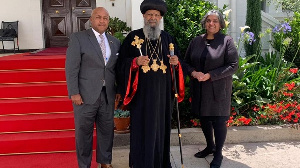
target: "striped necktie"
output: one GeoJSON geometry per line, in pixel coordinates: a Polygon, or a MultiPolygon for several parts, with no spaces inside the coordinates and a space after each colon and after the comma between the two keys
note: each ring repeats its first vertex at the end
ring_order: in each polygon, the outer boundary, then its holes
{"type": "Polygon", "coordinates": [[[105,40],[103,34],[100,34],[100,45],[102,53],[105,63],[107,62],[106,51],[105,40]]]}

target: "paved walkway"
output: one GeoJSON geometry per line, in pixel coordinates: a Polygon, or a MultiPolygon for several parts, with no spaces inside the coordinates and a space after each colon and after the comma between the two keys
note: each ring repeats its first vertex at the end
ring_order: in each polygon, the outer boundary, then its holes
{"type": "MultiPolygon", "coordinates": [[[[275,142],[271,143],[252,143],[230,144],[226,144],[223,150],[224,159],[221,168],[300,168],[300,162],[299,164],[300,154],[300,142],[275,142]]],[[[182,149],[183,151],[183,156],[184,168],[209,168],[209,164],[214,156],[210,155],[205,158],[196,158],[193,156],[199,149],[203,149],[206,147],[202,145],[184,145],[182,149]]],[[[122,147],[115,147],[113,150],[113,163],[114,168],[128,168],[128,159],[129,149],[127,145],[122,147]]],[[[171,162],[173,168],[181,168],[181,161],[180,157],[179,146],[171,146],[171,162]]]]}

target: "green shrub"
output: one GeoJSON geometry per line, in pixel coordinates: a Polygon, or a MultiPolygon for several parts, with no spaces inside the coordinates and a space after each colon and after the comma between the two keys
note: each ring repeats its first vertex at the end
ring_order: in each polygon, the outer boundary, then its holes
{"type": "Polygon", "coordinates": [[[118,39],[119,39],[122,43],[125,38],[124,34],[130,31],[131,29],[131,28],[127,26],[127,23],[119,19],[120,18],[112,17],[114,18],[110,18],[110,19],[108,27],[107,32],[118,39]]]}
{"type": "Polygon", "coordinates": [[[246,25],[250,27],[250,28],[245,29],[248,30],[254,34],[254,39],[257,41],[253,43],[248,44],[250,43],[246,42],[244,46],[245,46],[246,55],[255,55],[253,54],[259,55],[260,53],[259,48],[258,50],[260,43],[259,44],[260,37],[259,39],[259,34],[261,30],[261,21],[262,23],[261,16],[261,0],[247,0],[247,10],[246,21],[246,25]]]}
{"type": "Polygon", "coordinates": [[[168,7],[168,11],[165,16],[164,19],[165,30],[169,33],[175,38],[180,50],[181,54],[181,58],[183,58],[189,44],[192,39],[198,35],[202,34],[206,31],[202,29],[200,21],[203,17],[208,11],[214,9],[218,8],[211,3],[203,0],[166,0],[168,7]]]}

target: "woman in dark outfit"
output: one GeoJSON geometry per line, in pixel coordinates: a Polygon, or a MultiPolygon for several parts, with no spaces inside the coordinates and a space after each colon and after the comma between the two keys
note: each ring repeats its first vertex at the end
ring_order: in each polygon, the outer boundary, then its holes
{"type": "Polygon", "coordinates": [[[227,129],[226,123],[229,118],[231,105],[232,81],[232,76],[238,68],[238,54],[233,40],[230,36],[222,34],[221,31],[225,26],[225,22],[221,13],[212,9],[205,15],[201,22],[204,29],[206,29],[206,33],[196,37],[191,41],[186,54],[185,61],[185,69],[191,77],[192,111],[199,116],[203,132],[208,146],[203,150],[195,154],[195,157],[199,158],[203,158],[210,154],[214,153],[214,157],[210,165],[211,168],[220,168],[223,159],[222,152],[223,145],[226,139],[227,129]],[[215,136],[215,142],[213,136],[215,136]]]}

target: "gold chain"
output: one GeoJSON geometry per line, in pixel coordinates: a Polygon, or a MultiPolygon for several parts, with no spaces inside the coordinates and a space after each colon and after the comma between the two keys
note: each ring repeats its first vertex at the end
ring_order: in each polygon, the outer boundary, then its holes
{"type": "Polygon", "coordinates": [[[162,73],[166,73],[167,66],[163,64],[163,55],[162,57],[162,61],[159,57],[159,54],[161,50],[162,52],[161,37],[159,37],[159,38],[156,42],[156,44],[154,48],[151,42],[147,37],[146,40],[146,55],[148,52],[148,45],[149,47],[150,60],[152,60],[152,65],[149,67],[149,65],[145,66],[142,67],[144,73],[147,73],[150,69],[151,68],[155,72],[159,69],[160,69],[164,72],[162,73]],[[154,53],[156,55],[156,59],[153,58],[154,53]],[[157,58],[160,63],[160,65],[157,64],[157,58]],[[160,46],[160,50],[159,48],[157,49],[158,46],[160,46]]]}
{"type": "Polygon", "coordinates": [[[150,47],[149,50],[150,55],[150,59],[153,60],[153,54],[155,54],[157,58],[157,60],[158,58],[160,62],[159,53],[159,48],[157,53],[156,51],[157,47],[160,42],[160,37],[157,41],[155,46],[154,48],[150,40],[147,38],[146,41],[147,39],[147,43],[145,44],[150,44],[146,46],[146,52],[147,54],[148,46],[150,47]],[[152,54],[151,52],[152,49],[152,54]]]}

